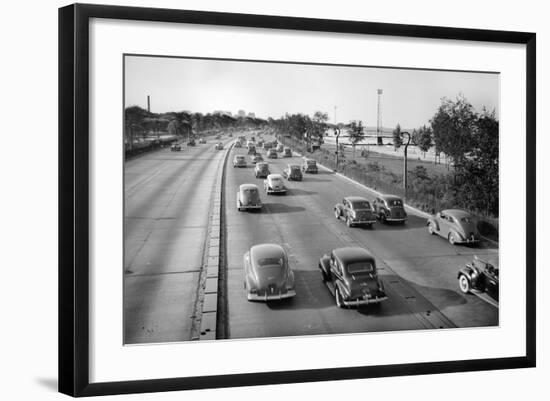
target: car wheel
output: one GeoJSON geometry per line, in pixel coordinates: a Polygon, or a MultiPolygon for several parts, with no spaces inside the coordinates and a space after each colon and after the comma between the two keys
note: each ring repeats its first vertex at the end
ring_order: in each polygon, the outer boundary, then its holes
{"type": "Polygon", "coordinates": [[[470,282],[467,277],[463,274],[461,274],[459,278],[459,287],[462,292],[466,294],[467,293],[469,293],[471,288],[470,283],[470,282]]]}
{"type": "Polygon", "coordinates": [[[346,307],[345,306],[339,289],[336,286],[335,291],[335,298],[337,307],[342,308],[346,307]]]}
{"type": "Polygon", "coordinates": [[[448,240],[451,245],[455,245],[456,240],[453,234],[451,234],[453,233],[449,234],[448,240]]]}
{"type": "Polygon", "coordinates": [[[428,225],[428,231],[430,235],[434,235],[435,234],[435,230],[433,225],[434,224],[430,223],[428,225]]]}
{"type": "Polygon", "coordinates": [[[349,217],[346,217],[346,224],[348,227],[352,227],[352,225],[351,221],[349,217]]]}
{"type": "Polygon", "coordinates": [[[338,210],[339,209],[334,209],[335,218],[338,219],[340,218],[340,214],[338,210]]]}

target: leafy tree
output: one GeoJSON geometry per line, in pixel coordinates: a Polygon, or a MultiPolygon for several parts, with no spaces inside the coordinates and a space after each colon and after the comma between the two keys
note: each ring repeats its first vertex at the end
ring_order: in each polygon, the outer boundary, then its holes
{"type": "Polygon", "coordinates": [[[401,134],[401,129],[400,124],[397,124],[396,128],[394,129],[392,133],[393,137],[393,142],[395,150],[396,149],[400,148],[400,147],[403,143],[402,137],[401,134]]]}
{"type": "Polygon", "coordinates": [[[452,158],[454,164],[458,164],[462,163],[465,157],[472,147],[473,134],[477,120],[477,116],[473,107],[461,93],[455,101],[445,98],[442,99],[442,103],[434,116],[430,121],[434,140],[437,150],[443,152],[452,158]]]}
{"type": "Polygon", "coordinates": [[[324,113],[320,111],[316,111],[313,116],[311,120],[311,137],[315,137],[319,142],[319,143],[323,143],[323,138],[325,134],[326,130],[328,126],[327,123],[329,119],[328,113],[324,113]]]}
{"type": "Polygon", "coordinates": [[[362,121],[358,120],[350,121],[349,125],[348,135],[348,139],[352,146],[353,150],[353,157],[355,158],[356,145],[364,139],[365,137],[364,127],[362,121]]]}

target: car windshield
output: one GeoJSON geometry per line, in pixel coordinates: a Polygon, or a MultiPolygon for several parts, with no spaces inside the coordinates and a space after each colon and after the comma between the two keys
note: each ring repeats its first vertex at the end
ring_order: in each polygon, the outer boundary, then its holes
{"type": "Polygon", "coordinates": [[[257,189],[253,188],[247,188],[243,190],[243,191],[245,195],[252,196],[257,195],[258,192],[257,189]]]}
{"type": "Polygon", "coordinates": [[[370,205],[368,201],[353,201],[352,204],[353,209],[370,209],[370,205]]]}
{"type": "Polygon", "coordinates": [[[290,167],[290,171],[293,172],[300,172],[300,167],[295,165],[291,166],[290,167]]]}
{"type": "Polygon", "coordinates": [[[394,199],[396,200],[390,200],[388,201],[388,205],[391,207],[401,207],[403,206],[403,202],[399,199],[394,199]]]}
{"type": "Polygon", "coordinates": [[[280,258],[262,258],[258,259],[257,263],[259,267],[277,266],[281,267],[284,265],[284,261],[282,257],[280,258]]]}
{"type": "Polygon", "coordinates": [[[272,183],[277,184],[281,182],[281,179],[278,177],[272,177],[271,179],[272,183]]]}
{"type": "Polygon", "coordinates": [[[311,166],[312,165],[316,165],[316,161],[310,160],[309,159],[306,163],[311,166]]]}
{"type": "Polygon", "coordinates": [[[243,156],[237,156],[236,159],[240,161],[246,160],[245,159],[245,157],[243,156]]]}
{"type": "Polygon", "coordinates": [[[465,216],[460,219],[461,222],[468,223],[472,223],[472,218],[468,216],[465,216]]]}
{"type": "Polygon", "coordinates": [[[351,263],[347,265],[347,269],[348,273],[352,274],[367,273],[373,273],[374,271],[374,266],[372,262],[368,261],[362,261],[364,262],[359,262],[351,263]]]}

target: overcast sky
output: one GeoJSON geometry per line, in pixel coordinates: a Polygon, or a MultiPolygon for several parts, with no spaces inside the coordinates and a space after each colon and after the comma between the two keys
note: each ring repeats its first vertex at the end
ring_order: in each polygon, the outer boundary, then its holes
{"type": "Polygon", "coordinates": [[[311,115],[318,110],[329,113],[330,122],[334,122],[334,107],[336,106],[336,121],[346,123],[352,120],[362,120],[367,126],[375,126],[377,117],[377,88],[383,89],[381,110],[383,126],[392,127],[399,123],[406,128],[413,128],[426,124],[435,113],[443,97],[455,98],[461,92],[479,112],[483,106],[499,113],[499,75],[487,73],[432,71],[362,67],[327,66],[173,58],[126,56],[125,61],[125,105],[147,107],[147,95],[151,95],[151,112],[181,111],[185,110],[205,113],[217,110],[230,111],[234,114],[241,109],[263,118],[271,117],[277,118],[287,113],[303,113],[311,115]]]}

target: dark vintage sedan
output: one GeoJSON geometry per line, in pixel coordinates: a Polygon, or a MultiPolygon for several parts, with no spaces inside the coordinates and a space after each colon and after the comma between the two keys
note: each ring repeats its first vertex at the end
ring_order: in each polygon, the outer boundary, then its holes
{"type": "Polygon", "coordinates": [[[283,157],[292,157],[292,153],[291,148],[287,147],[285,147],[283,151],[283,157]]]}
{"type": "Polygon", "coordinates": [[[486,293],[496,301],[498,302],[499,298],[499,268],[490,263],[475,256],[472,262],[466,264],[458,273],[459,288],[464,293],[468,293],[478,291],[484,293],[486,293]]]}
{"type": "Polygon", "coordinates": [[[374,257],[366,250],[360,247],[346,247],[334,249],[330,254],[326,254],[319,260],[319,268],[321,271],[322,279],[335,299],[337,306],[341,308],[349,306],[358,306],[379,303],[387,299],[383,284],[381,280],[379,280],[374,257]]]}
{"type": "Polygon", "coordinates": [[[433,235],[436,234],[448,240],[450,244],[465,244],[476,243],[480,241],[480,235],[477,229],[476,224],[473,218],[468,212],[457,209],[447,209],[449,210],[444,210],[429,218],[427,222],[428,232],[433,235]]]}
{"type": "Polygon", "coordinates": [[[276,149],[272,148],[270,148],[267,152],[267,158],[272,158],[277,159],[278,157],[276,149]]]}
{"type": "Polygon", "coordinates": [[[223,144],[220,142],[218,142],[215,146],[215,150],[223,150],[223,144]]]}
{"type": "Polygon", "coordinates": [[[302,167],[302,171],[305,173],[309,173],[316,174],[318,173],[318,169],[317,164],[315,160],[307,159],[303,161],[302,167]]]}
{"type": "Polygon", "coordinates": [[[255,184],[243,184],[239,186],[237,194],[236,206],[238,211],[249,210],[259,210],[262,208],[262,204],[258,188],[255,184]]]}
{"type": "Polygon", "coordinates": [[[376,221],[376,217],[368,200],[362,197],[356,196],[350,196],[343,198],[342,203],[337,203],[334,207],[335,218],[344,220],[347,226],[351,227],[355,225],[364,225],[371,227],[376,221]]]}
{"type": "Polygon", "coordinates": [[[252,156],[251,157],[251,161],[254,165],[255,164],[259,162],[263,162],[263,158],[260,153],[256,153],[252,156]]]}
{"type": "Polygon", "coordinates": [[[251,247],[249,251],[245,253],[243,260],[244,270],[244,287],[249,301],[267,301],[280,300],[296,296],[294,280],[294,274],[289,265],[287,254],[283,247],[277,244],[259,244],[251,247]]]}
{"type": "Polygon", "coordinates": [[[196,146],[196,144],[195,139],[192,138],[187,141],[187,146],[196,146]]]}
{"type": "Polygon", "coordinates": [[[372,204],[376,216],[382,223],[391,222],[396,222],[405,223],[408,217],[406,212],[404,208],[404,204],[401,198],[393,195],[381,195],[376,197],[372,204]]]}
{"type": "Polygon", "coordinates": [[[179,144],[173,144],[172,146],[171,144],[170,150],[173,151],[181,151],[181,145],[179,144]]]}
{"type": "Polygon", "coordinates": [[[270,173],[269,167],[268,163],[264,162],[257,162],[255,168],[255,174],[256,178],[267,178],[267,177],[270,173]]]}
{"type": "Polygon", "coordinates": [[[288,164],[286,168],[284,169],[282,174],[284,178],[285,178],[290,181],[292,180],[297,181],[302,181],[303,176],[299,165],[294,165],[288,164]]]}
{"type": "Polygon", "coordinates": [[[236,141],[234,145],[235,148],[242,148],[242,145],[240,141],[236,141]]]}

